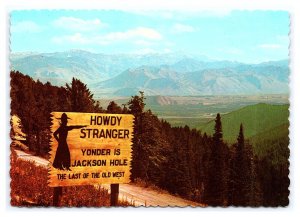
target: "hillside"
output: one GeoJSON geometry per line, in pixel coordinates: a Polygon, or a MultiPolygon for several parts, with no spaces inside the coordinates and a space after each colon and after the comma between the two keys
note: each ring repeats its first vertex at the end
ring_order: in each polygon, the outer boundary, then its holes
{"type": "MultiPolygon", "coordinates": [[[[272,129],[284,124],[288,123],[289,111],[288,112],[289,105],[273,105],[262,103],[259,104],[247,106],[235,111],[231,112],[227,114],[221,114],[222,125],[223,131],[223,136],[224,140],[231,143],[235,142],[239,131],[239,127],[242,122],[244,126],[244,133],[246,138],[250,138],[258,134],[272,129]]],[[[202,131],[212,135],[214,131],[214,120],[209,122],[201,128],[202,131]]]]}
{"type": "MultiPolygon", "coordinates": [[[[96,83],[91,86],[94,91],[99,95],[124,96],[130,96],[140,90],[145,92],[146,95],[182,96],[209,95],[263,94],[279,94],[288,92],[288,68],[280,66],[260,64],[258,65],[242,65],[230,68],[210,68],[197,71],[191,71],[179,72],[164,66],[159,67],[145,66],[127,70],[116,76],[107,80],[96,83]]],[[[181,70],[179,66],[178,70],[181,70]]]]}
{"type": "Polygon", "coordinates": [[[250,138],[250,142],[256,155],[260,157],[263,157],[267,156],[270,161],[275,164],[281,163],[285,163],[289,156],[289,151],[288,147],[289,143],[289,126],[288,122],[283,124],[269,130],[264,131],[250,138]]]}
{"type": "Polygon", "coordinates": [[[146,66],[142,66],[135,69],[131,69],[127,70],[113,78],[91,85],[92,89],[98,90],[106,95],[112,94],[119,96],[128,96],[135,95],[139,90],[143,90],[147,95],[159,95],[159,93],[163,93],[167,95],[180,95],[189,93],[186,86],[185,91],[179,81],[180,80],[179,76],[177,72],[166,69],[154,67],[146,66]]]}

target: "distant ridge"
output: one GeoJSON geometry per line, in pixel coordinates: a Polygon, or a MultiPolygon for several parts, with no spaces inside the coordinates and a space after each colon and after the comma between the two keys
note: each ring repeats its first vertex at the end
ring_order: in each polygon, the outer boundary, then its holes
{"type": "Polygon", "coordinates": [[[78,78],[87,84],[98,97],[125,96],[130,96],[140,91],[144,91],[146,95],[168,95],[172,96],[177,95],[181,96],[192,95],[218,95],[223,94],[227,95],[244,94],[275,94],[288,93],[288,79],[289,73],[288,60],[264,62],[259,64],[247,64],[230,61],[216,61],[203,57],[197,57],[189,55],[172,53],[158,54],[145,54],[141,55],[133,54],[98,54],[80,50],[71,50],[66,52],[44,53],[15,53],[11,54],[11,66],[12,70],[17,70],[43,82],[49,81],[55,85],[63,85],[70,82],[73,76],[78,78]]]}

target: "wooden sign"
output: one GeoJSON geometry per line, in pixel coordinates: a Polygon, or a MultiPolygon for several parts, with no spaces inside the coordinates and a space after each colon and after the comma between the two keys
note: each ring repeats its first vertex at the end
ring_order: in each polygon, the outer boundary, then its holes
{"type": "Polygon", "coordinates": [[[52,112],[52,128],[51,126],[52,135],[50,155],[50,160],[51,164],[49,172],[49,181],[48,185],[52,187],[61,186],[81,185],[102,184],[104,183],[109,184],[126,183],[130,182],[131,144],[132,146],[134,116],[127,114],[104,114],[98,113],[52,112]]]}

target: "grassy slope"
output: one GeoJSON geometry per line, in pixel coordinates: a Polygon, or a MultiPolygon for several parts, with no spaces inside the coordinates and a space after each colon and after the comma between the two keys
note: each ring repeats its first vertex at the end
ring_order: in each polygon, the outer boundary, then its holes
{"type": "Polygon", "coordinates": [[[288,159],[289,155],[289,151],[288,147],[289,143],[289,136],[288,138],[289,132],[289,126],[288,122],[278,126],[274,128],[260,133],[250,138],[250,144],[252,144],[255,154],[260,157],[268,156],[269,159],[274,163],[283,163],[288,159]]]}
{"type": "MultiPolygon", "coordinates": [[[[262,103],[254,105],[251,105],[221,116],[223,132],[223,136],[224,140],[231,143],[235,142],[239,131],[240,122],[244,124],[244,133],[246,138],[252,137],[262,132],[270,130],[288,122],[289,111],[288,110],[289,105],[273,105],[262,103]]],[[[201,130],[208,133],[208,134],[212,135],[214,131],[214,124],[215,126],[214,120],[204,125],[201,130]]]]}

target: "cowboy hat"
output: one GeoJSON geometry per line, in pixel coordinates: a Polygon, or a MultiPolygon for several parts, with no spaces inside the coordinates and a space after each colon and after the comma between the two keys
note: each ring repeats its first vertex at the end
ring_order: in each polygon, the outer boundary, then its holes
{"type": "Polygon", "coordinates": [[[64,120],[65,118],[65,120],[68,119],[72,119],[68,117],[66,113],[63,113],[61,116],[61,118],[55,118],[58,119],[64,120]]]}

